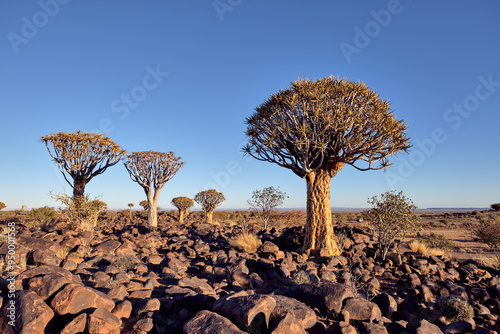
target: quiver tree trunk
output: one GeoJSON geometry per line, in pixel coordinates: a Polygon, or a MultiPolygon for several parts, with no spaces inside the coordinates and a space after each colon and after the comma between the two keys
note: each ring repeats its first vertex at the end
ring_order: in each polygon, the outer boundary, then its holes
{"type": "Polygon", "coordinates": [[[305,230],[305,235],[303,251],[312,250],[318,250],[322,248],[327,249],[330,255],[339,255],[340,251],[335,240],[331,214],[330,193],[330,187],[331,175],[329,171],[319,170],[318,171],[309,173],[306,177],[307,187],[307,214],[305,230]]]}
{"type": "Polygon", "coordinates": [[[157,204],[159,191],[155,191],[155,196],[153,196],[152,191],[153,190],[150,190],[147,195],[148,199],[148,227],[151,228],[156,228],[157,226],[157,204]]]}
{"type": "Polygon", "coordinates": [[[206,214],[206,223],[212,224],[213,222],[213,211],[207,211],[206,214]]]}
{"type": "Polygon", "coordinates": [[[178,216],[179,214],[178,219],[179,223],[183,223],[184,217],[185,209],[179,209],[178,212],[178,216]]]}
{"type": "Polygon", "coordinates": [[[80,209],[85,199],[84,194],[85,190],[86,182],[84,178],[76,178],[74,179],[73,190],[73,199],[75,208],[78,210],[80,209]]]}

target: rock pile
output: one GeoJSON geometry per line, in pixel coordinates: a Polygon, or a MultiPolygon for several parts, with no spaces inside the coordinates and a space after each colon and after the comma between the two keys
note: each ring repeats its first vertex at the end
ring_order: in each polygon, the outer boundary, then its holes
{"type": "MultiPolygon", "coordinates": [[[[320,251],[316,254],[300,254],[295,251],[300,245],[301,229],[293,228],[259,233],[262,244],[255,254],[240,253],[229,246],[227,240],[233,232],[233,228],[195,223],[185,225],[163,224],[158,231],[150,231],[140,224],[109,226],[101,233],[80,232],[73,226],[59,221],[42,229],[18,227],[17,255],[27,257],[27,268],[15,278],[15,299],[8,297],[7,276],[1,276],[5,284],[1,296],[0,333],[274,333],[475,333],[494,333],[500,330],[500,278],[498,270],[481,266],[472,261],[459,262],[445,257],[428,256],[412,252],[402,246],[389,253],[385,261],[376,260],[376,250],[368,232],[355,228],[348,228],[342,256],[329,257],[320,251]],[[9,304],[15,303],[15,324],[9,323],[9,304]]],[[[0,254],[7,254],[7,245],[0,246],[0,254]]]]}

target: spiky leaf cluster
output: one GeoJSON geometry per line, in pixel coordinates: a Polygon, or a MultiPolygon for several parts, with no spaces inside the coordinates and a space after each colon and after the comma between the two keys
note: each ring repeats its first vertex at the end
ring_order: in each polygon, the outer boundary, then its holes
{"type": "Polygon", "coordinates": [[[174,177],[184,164],[185,163],[180,161],[181,157],[176,157],[172,151],[167,153],[152,151],[141,151],[139,152],[133,152],[127,155],[124,159],[124,164],[132,180],[140,185],[145,191],[147,196],[149,189],[161,190],[167,181],[174,177]]]}
{"type": "Polygon", "coordinates": [[[189,208],[193,206],[194,204],[193,200],[187,197],[175,197],[177,198],[173,198],[171,202],[176,208],[180,210],[184,210],[189,208]]]}
{"type": "Polygon", "coordinates": [[[77,131],[72,133],[64,132],[55,133],[40,138],[45,144],[49,153],[57,164],[65,179],[73,188],[74,184],[67,179],[65,172],[74,180],[85,180],[87,184],[92,178],[102,173],[108,168],[118,163],[126,151],[112,141],[109,137],[95,133],[88,133],[77,131]]]}
{"type": "Polygon", "coordinates": [[[217,206],[218,206],[225,200],[224,193],[218,192],[214,189],[205,190],[200,192],[195,195],[194,200],[202,207],[205,212],[213,212],[217,206]]]}
{"type": "Polygon", "coordinates": [[[390,109],[390,103],[380,98],[377,93],[363,84],[333,77],[315,80],[305,79],[291,83],[290,87],[273,95],[256,109],[254,114],[246,119],[248,143],[242,150],[258,160],[272,162],[291,170],[300,177],[321,169],[331,171],[347,163],[360,170],[380,169],[389,165],[388,156],[402,150],[406,151],[409,147],[408,138],[404,132],[408,128],[403,121],[398,121],[390,109]]]}

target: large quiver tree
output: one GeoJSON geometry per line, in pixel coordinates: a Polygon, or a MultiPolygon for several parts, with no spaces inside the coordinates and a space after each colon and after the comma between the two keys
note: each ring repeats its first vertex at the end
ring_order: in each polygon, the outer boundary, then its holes
{"type": "Polygon", "coordinates": [[[50,155],[58,165],[59,169],[68,183],[73,189],[73,199],[78,203],[84,200],[85,187],[91,179],[98,175],[103,173],[106,169],[118,163],[126,151],[112,141],[109,137],[95,133],[88,133],[78,131],[71,133],[61,132],[42,137],[41,139],[45,144],[50,155]],[[72,179],[70,182],[66,174],[72,179]]]}
{"type": "Polygon", "coordinates": [[[340,254],[334,238],[331,215],[330,194],[330,180],[347,164],[361,171],[380,169],[389,166],[388,157],[400,151],[406,151],[410,146],[405,131],[407,127],[403,121],[398,121],[391,110],[389,102],[381,99],[378,94],[363,84],[333,77],[314,80],[304,79],[291,83],[290,87],[275,94],[258,107],[253,115],[246,119],[248,143],[242,150],[258,160],[271,162],[291,170],[300,177],[306,179],[307,187],[307,215],[303,251],[326,248],[331,255],[340,254]]]}
{"type": "Polygon", "coordinates": [[[175,157],[173,152],[166,153],[151,151],[144,151],[142,152],[134,152],[126,156],[124,160],[124,164],[132,180],[140,185],[143,189],[147,197],[148,205],[148,226],[152,228],[157,228],[157,204],[160,192],[163,188],[167,181],[174,177],[185,163],[180,161],[181,157],[175,157]]]}

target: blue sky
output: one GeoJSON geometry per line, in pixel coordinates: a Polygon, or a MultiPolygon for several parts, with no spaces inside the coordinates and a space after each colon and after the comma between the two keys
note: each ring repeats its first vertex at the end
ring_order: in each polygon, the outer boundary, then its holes
{"type": "MultiPolygon", "coordinates": [[[[0,126],[0,200],[11,209],[22,207],[59,206],[49,195],[49,191],[71,193],[71,189],[55,166],[40,138],[53,132],[94,131],[107,134],[127,151],[173,151],[186,162],[185,167],[164,187],[159,200],[159,207],[170,210],[172,198],[178,196],[192,197],[200,190],[215,187],[227,197],[221,208],[244,208],[253,191],[272,185],[286,192],[289,197],[282,207],[305,207],[305,181],[286,169],[243,156],[239,148],[246,142],[244,120],[270,95],[300,77],[317,78],[332,75],[363,82],[391,102],[397,118],[406,120],[413,147],[409,154],[392,158],[393,166],[386,171],[361,172],[347,165],[331,182],[332,207],[367,207],[367,198],[392,189],[401,190],[420,207],[485,207],[500,201],[499,155],[500,85],[499,1],[313,1],[281,0],[159,1],[90,1],[62,0],[21,1],[7,0],[0,3],[0,107],[2,119],[0,126]]],[[[142,189],[130,179],[123,165],[119,163],[91,181],[85,190],[93,196],[99,196],[112,208],[126,208],[127,203],[146,199],[142,189]]]]}

